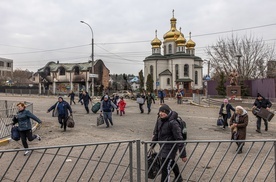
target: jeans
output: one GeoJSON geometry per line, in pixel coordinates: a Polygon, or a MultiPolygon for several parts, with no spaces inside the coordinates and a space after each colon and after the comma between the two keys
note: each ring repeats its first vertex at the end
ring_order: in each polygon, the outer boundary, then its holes
{"type": "Polygon", "coordinates": [[[142,114],[143,112],[144,114],[143,104],[139,104],[139,108],[142,114]]]}
{"type": "Polygon", "coordinates": [[[182,104],[182,98],[177,98],[177,104],[182,104]]]}
{"type": "Polygon", "coordinates": [[[162,104],[163,103],[164,105],[164,97],[161,97],[160,100],[160,104],[162,104]]]}
{"type": "Polygon", "coordinates": [[[112,118],[112,112],[103,112],[103,114],[104,120],[108,128],[109,126],[109,121],[111,125],[113,125],[112,118]]]}
{"type": "Polygon", "coordinates": [[[152,112],[151,111],[151,103],[147,103],[148,113],[152,112]]]}
{"type": "Polygon", "coordinates": [[[32,141],[37,138],[37,135],[32,135],[32,130],[30,129],[31,130],[19,131],[19,132],[22,143],[22,146],[23,144],[24,148],[28,148],[27,140],[28,138],[28,141],[32,141]]]}
{"type": "Polygon", "coordinates": [[[70,105],[72,105],[72,103],[76,104],[74,100],[75,99],[70,99],[70,105]]]}

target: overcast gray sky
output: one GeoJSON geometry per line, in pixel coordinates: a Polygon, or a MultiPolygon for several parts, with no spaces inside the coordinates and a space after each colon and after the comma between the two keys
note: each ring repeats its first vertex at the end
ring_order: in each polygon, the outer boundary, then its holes
{"type": "Polygon", "coordinates": [[[170,30],[170,23],[173,8],[177,24],[177,28],[181,27],[186,40],[191,30],[193,40],[196,44],[196,55],[204,59],[209,59],[205,53],[205,48],[216,43],[219,38],[230,37],[232,33],[242,36],[248,34],[265,40],[267,44],[273,46],[276,40],[276,0],[270,0],[196,0],[192,1],[182,0],[71,0],[30,0],[26,1],[18,0],[0,0],[0,57],[14,59],[14,69],[27,69],[31,71],[36,71],[50,61],[71,62],[85,62],[90,59],[92,34],[88,26],[79,22],[82,20],[86,22],[92,27],[94,35],[94,59],[102,59],[112,74],[117,73],[137,74],[143,67],[143,59],[151,54],[151,46],[150,41],[154,39],[156,29],[159,39],[163,42],[163,35],[170,30]],[[228,33],[216,33],[226,31],[228,33]],[[238,29],[247,29],[241,31],[238,29]]]}

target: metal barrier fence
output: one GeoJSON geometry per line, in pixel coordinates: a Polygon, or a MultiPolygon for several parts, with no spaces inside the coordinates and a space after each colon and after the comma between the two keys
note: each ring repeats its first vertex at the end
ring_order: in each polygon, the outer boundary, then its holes
{"type": "MultiPolygon", "coordinates": [[[[152,143],[162,144],[173,143],[173,148],[180,142],[171,142],[169,141],[159,142],[138,141],[123,141],[104,143],[73,145],[49,147],[37,148],[31,148],[32,152],[27,156],[23,156],[23,149],[9,150],[0,150],[0,162],[1,166],[0,175],[0,181],[131,181],[135,181],[139,182],[144,181],[160,181],[161,175],[157,175],[155,179],[148,179],[148,168],[153,166],[148,166],[147,159],[147,153],[152,143]]],[[[275,181],[276,177],[276,162],[276,140],[240,141],[245,143],[242,154],[237,153],[236,141],[227,140],[213,141],[185,141],[188,160],[184,164],[178,156],[175,159],[184,181],[275,181]]],[[[159,145],[156,145],[156,151],[159,151],[159,145]]],[[[169,178],[176,178],[173,174],[169,178]]]]}
{"type": "MultiPolygon", "coordinates": [[[[2,139],[10,136],[11,130],[12,125],[6,126],[6,125],[13,122],[12,121],[13,117],[16,115],[17,111],[17,106],[15,105],[19,102],[14,101],[0,100],[0,139],[2,139]]],[[[32,112],[33,112],[33,104],[28,102],[24,102],[26,106],[26,109],[32,112]]]]}

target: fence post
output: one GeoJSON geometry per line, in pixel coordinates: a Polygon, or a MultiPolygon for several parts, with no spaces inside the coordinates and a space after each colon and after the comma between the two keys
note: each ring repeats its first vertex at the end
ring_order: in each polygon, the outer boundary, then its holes
{"type": "Polygon", "coordinates": [[[140,140],[136,140],[136,146],[137,160],[137,182],[141,182],[141,142],[140,140]]]}
{"type": "Polygon", "coordinates": [[[276,179],[276,143],[274,140],[274,179],[276,179]]]}

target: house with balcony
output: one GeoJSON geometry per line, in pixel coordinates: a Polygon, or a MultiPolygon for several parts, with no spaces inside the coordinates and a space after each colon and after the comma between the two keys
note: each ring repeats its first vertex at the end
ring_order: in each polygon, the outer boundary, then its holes
{"type": "Polygon", "coordinates": [[[98,93],[108,88],[109,84],[109,75],[110,71],[109,70],[101,59],[99,59],[94,62],[94,74],[91,74],[92,63],[91,61],[87,62],[79,63],[60,63],[59,61],[55,62],[48,62],[45,66],[41,68],[34,74],[33,81],[39,84],[39,94],[45,94],[48,90],[48,93],[53,94],[67,94],[71,90],[77,93],[82,90],[86,90],[90,93],[92,89],[92,76],[94,77],[94,89],[94,93],[98,93]]]}

